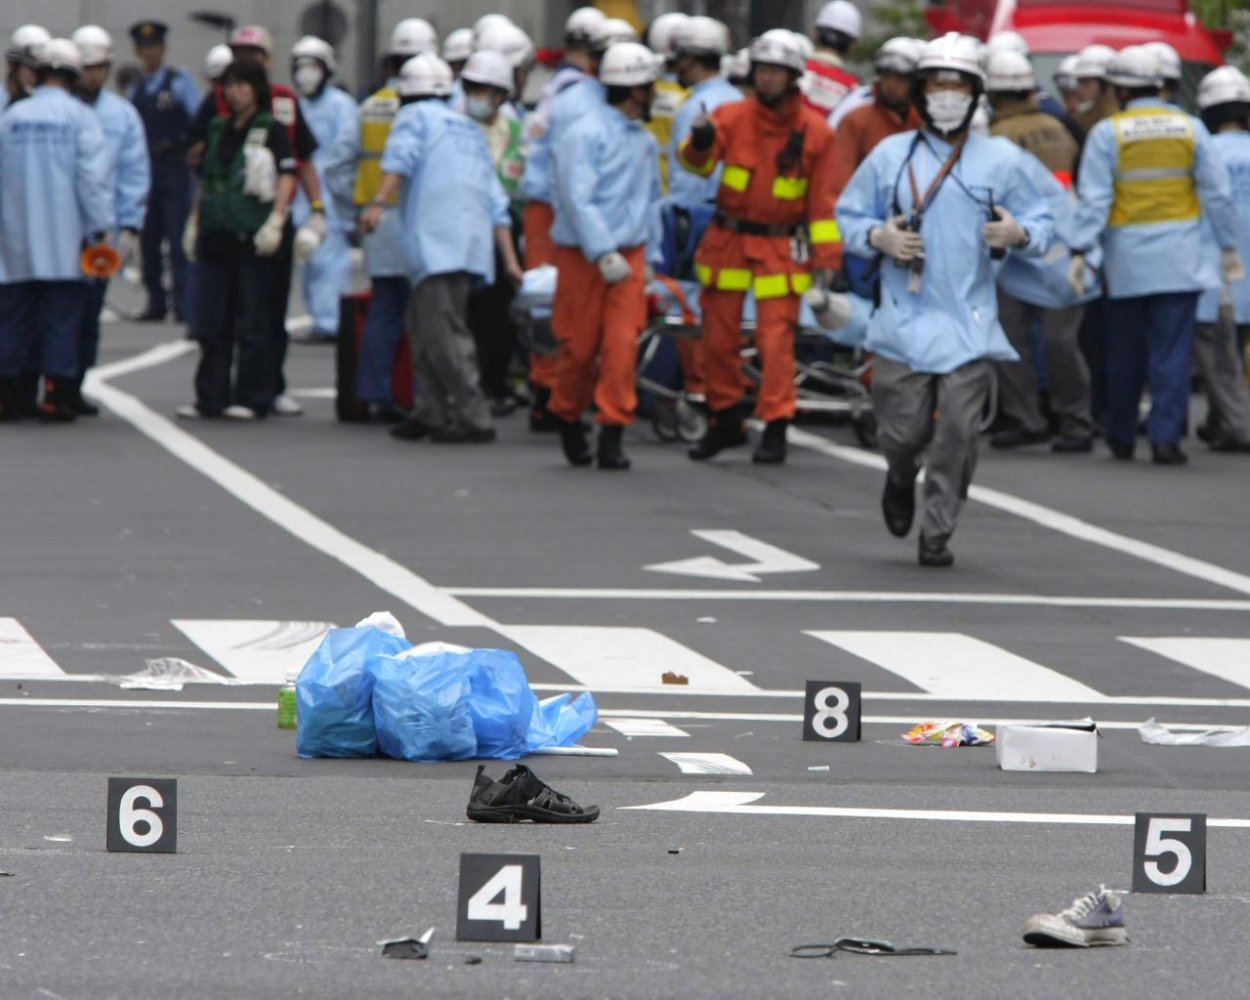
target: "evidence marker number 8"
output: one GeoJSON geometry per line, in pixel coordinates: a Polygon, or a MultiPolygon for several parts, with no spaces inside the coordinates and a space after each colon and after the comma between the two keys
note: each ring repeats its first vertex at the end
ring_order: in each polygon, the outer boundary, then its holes
{"type": "Polygon", "coordinates": [[[828,681],[807,681],[806,686],[802,737],[804,741],[852,742],[861,740],[861,684],[857,682],[828,681]]]}

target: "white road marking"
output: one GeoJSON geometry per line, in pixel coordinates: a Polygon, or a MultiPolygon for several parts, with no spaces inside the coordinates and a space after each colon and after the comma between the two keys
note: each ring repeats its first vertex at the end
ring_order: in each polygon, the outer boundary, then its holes
{"type": "Polygon", "coordinates": [[[1238,638],[1166,637],[1122,637],[1121,641],[1131,644],[1244,688],[1250,688],[1250,639],[1238,638]]]}
{"type": "Polygon", "coordinates": [[[627,737],[690,737],[688,733],[659,718],[621,717],[612,719],[603,719],[606,725],[627,737]]]}
{"type": "Polygon", "coordinates": [[[660,633],[646,628],[495,625],[497,631],[594,690],[609,687],[632,689],[662,687],[661,675],[669,671],[687,677],[689,685],[671,685],[668,689],[686,688],[720,692],[758,691],[753,684],[733,671],[660,633]]]}
{"type": "Polygon", "coordinates": [[[20,623],[16,618],[0,617],[0,677],[9,680],[44,679],[62,680],[69,677],[20,623]]]}
{"type": "Polygon", "coordinates": [[[989,643],[960,633],[919,632],[807,631],[808,635],[845,650],[901,677],[929,693],[952,700],[974,698],[1016,702],[1101,702],[1103,697],[1101,693],[1062,674],[989,643]]]}
{"type": "Polygon", "coordinates": [[[758,583],[760,576],[768,574],[818,571],[819,564],[734,530],[693,529],[690,533],[707,542],[724,547],[753,561],[741,564],[730,564],[713,556],[704,556],[644,566],[649,571],[758,583]]]}
{"type": "Polygon", "coordinates": [[[124,709],[134,711],[191,710],[248,711],[276,711],[276,701],[254,702],[216,702],[187,700],[89,699],[15,698],[0,698],[0,708],[11,707],[28,707],[95,710],[104,709],[124,709]]]}
{"type": "Polygon", "coordinates": [[[677,765],[683,774],[709,775],[715,774],[748,776],[753,773],[748,765],[729,755],[718,753],[687,753],[665,752],[658,754],[677,765]]]}
{"type": "MultiPolygon", "coordinates": [[[[1149,543],[1107,530],[1044,505],[995,489],[974,485],[968,490],[971,499],[1060,533],[1244,594],[1250,594],[1250,576],[1149,543]]],[[[791,427],[788,433],[788,442],[837,459],[884,472],[887,464],[881,456],[836,444],[816,435],[791,427]]]]}
{"type": "Polygon", "coordinates": [[[319,622],[250,620],[182,620],[173,620],[173,625],[235,677],[247,684],[284,684],[288,676],[297,675],[333,623],[319,622]]]}
{"type": "MultiPolygon", "coordinates": [[[[675,800],[645,805],[621,807],[630,810],[757,815],[916,820],[959,822],[1056,825],[1107,825],[1126,826],[1135,824],[1135,815],[953,810],[941,809],[856,808],[852,807],[756,805],[765,792],[697,791],[675,800]]],[[[1208,827],[1250,829],[1250,819],[1230,818],[1207,818],[1208,827]]]]}

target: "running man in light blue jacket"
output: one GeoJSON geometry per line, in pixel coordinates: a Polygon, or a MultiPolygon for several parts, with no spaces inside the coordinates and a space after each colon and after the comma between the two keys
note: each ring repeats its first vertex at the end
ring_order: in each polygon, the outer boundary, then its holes
{"type": "Polygon", "coordinates": [[[918,562],[923,566],[948,567],[955,561],[948,545],[975,469],[980,422],[993,379],[993,362],[1017,359],[998,321],[995,280],[1001,258],[1008,253],[1042,257],[1050,247],[1055,221],[1047,200],[1050,193],[1024,159],[1028,154],[1007,141],[968,132],[984,82],[976,39],[951,33],[927,43],[919,61],[913,98],[926,125],[920,131],[900,133],[883,140],[860,166],[838,200],[837,219],[847,251],[880,261],[880,304],[872,318],[865,346],[876,354],[872,394],[881,445],[889,466],[881,504],[887,527],[898,538],[909,533],[915,514],[914,484],[921,455],[927,451],[918,562]]]}

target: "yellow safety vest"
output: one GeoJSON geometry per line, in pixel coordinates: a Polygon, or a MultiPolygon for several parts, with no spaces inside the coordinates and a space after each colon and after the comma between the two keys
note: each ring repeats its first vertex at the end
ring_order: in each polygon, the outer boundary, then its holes
{"type": "Polygon", "coordinates": [[[1116,227],[1135,225],[1192,221],[1200,218],[1200,206],[1194,181],[1195,145],[1193,121],[1183,112],[1151,105],[1120,112],[1111,117],[1116,136],[1118,155],[1114,178],[1114,198],[1109,225],[1116,227]]]}
{"type": "MultiPolygon", "coordinates": [[[[394,118],[400,108],[400,98],[396,89],[384,86],[364,101],[360,113],[360,127],[361,151],[354,192],[354,201],[357,206],[363,206],[373,203],[382,179],[381,159],[394,118]]],[[[391,204],[397,203],[397,197],[392,197],[391,204]]]]}
{"type": "Polygon", "coordinates": [[[689,92],[674,81],[661,79],[655,83],[653,100],[651,108],[651,119],[647,126],[656,140],[659,150],[659,160],[662,188],[665,194],[669,189],[669,165],[667,153],[671,140],[673,123],[676,112],[684,102],[689,92]]]}

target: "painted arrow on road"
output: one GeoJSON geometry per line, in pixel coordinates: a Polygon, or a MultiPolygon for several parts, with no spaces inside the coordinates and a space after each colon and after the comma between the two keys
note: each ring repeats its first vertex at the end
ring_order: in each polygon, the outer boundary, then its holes
{"type": "Polygon", "coordinates": [[[753,561],[733,565],[711,555],[649,565],[644,568],[650,571],[747,582],[759,582],[761,576],[768,574],[816,571],[820,568],[819,564],[733,530],[709,530],[695,529],[691,533],[702,540],[728,549],[753,561]]]}

